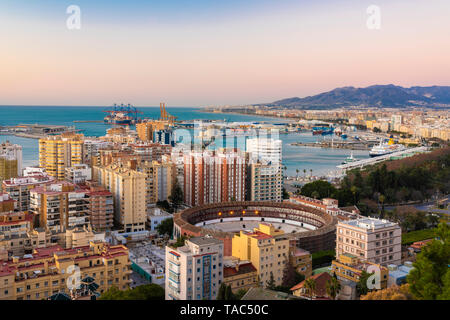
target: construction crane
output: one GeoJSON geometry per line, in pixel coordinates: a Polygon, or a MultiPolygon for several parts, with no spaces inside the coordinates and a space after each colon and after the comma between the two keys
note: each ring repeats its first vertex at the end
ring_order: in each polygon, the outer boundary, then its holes
{"type": "Polygon", "coordinates": [[[160,120],[164,121],[168,121],[169,125],[173,125],[177,117],[174,116],[169,114],[166,110],[165,105],[165,103],[160,103],[160,109],[161,115],[160,120]]]}

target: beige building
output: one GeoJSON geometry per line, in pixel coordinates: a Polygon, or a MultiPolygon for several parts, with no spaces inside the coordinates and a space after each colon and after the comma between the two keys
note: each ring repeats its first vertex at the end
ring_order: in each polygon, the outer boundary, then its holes
{"type": "Polygon", "coordinates": [[[248,181],[250,185],[248,189],[250,201],[271,201],[282,202],[282,190],[283,182],[282,169],[280,165],[273,166],[275,165],[259,162],[250,164],[248,173],[249,177],[248,181]]]}
{"type": "Polygon", "coordinates": [[[384,266],[390,264],[401,264],[401,228],[395,223],[385,220],[376,219],[376,218],[365,217],[357,219],[345,221],[339,221],[337,226],[336,255],[336,259],[339,260],[340,255],[347,253],[369,262],[379,264],[384,266]]]}
{"type": "Polygon", "coordinates": [[[54,178],[43,173],[35,173],[28,176],[8,179],[2,182],[2,187],[3,191],[9,194],[11,198],[17,202],[17,209],[20,211],[30,211],[30,190],[39,186],[47,185],[55,182],[54,178]]]}
{"type": "Polygon", "coordinates": [[[177,248],[166,246],[166,281],[165,290],[166,300],[215,300],[217,296],[219,288],[223,280],[223,245],[222,241],[212,238],[204,237],[196,237],[185,241],[185,245],[177,248]]]}
{"type": "Polygon", "coordinates": [[[147,218],[147,208],[146,183],[147,176],[145,173],[136,171],[135,166],[131,165],[117,164],[113,164],[105,167],[93,166],[93,179],[113,194],[114,200],[114,219],[117,224],[122,226],[125,232],[144,231],[147,218]]]}
{"type": "Polygon", "coordinates": [[[79,247],[72,249],[63,249],[59,245],[35,249],[31,255],[23,258],[14,257],[9,259],[2,252],[0,258],[0,300],[38,300],[45,299],[56,293],[71,293],[70,285],[75,276],[74,271],[77,266],[80,271],[80,280],[87,276],[92,277],[99,286],[97,292],[101,293],[114,286],[122,290],[128,289],[131,281],[129,277],[132,272],[130,268],[130,261],[128,255],[128,249],[122,245],[114,246],[101,242],[91,242],[86,246],[79,247]]]}
{"type": "Polygon", "coordinates": [[[39,166],[46,169],[46,172],[50,175],[59,180],[64,180],[66,172],[65,169],[74,165],[83,163],[83,141],[84,137],[82,134],[68,133],[64,133],[56,136],[50,136],[39,140],[39,166]]]}
{"type": "Polygon", "coordinates": [[[69,182],[61,182],[34,188],[30,192],[30,209],[35,217],[35,225],[57,233],[62,232],[69,228],[88,226],[90,214],[89,209],[88,202],[86,198],[86,191],[69,182]]]}
{"type": "Polygon", "coordinates": [[[240,231],[240,235],[235,235],[232,240],[232,256],[244,260],[250,261],[257,270],[259,278],[259,285],[266,286],[268,281],[270,281],[272,273],[275,285],[282,285],[283,271],[287,262],[289,264],[289,241],[282,230],[277,230],[270,224],[266,223],[262,223],[252,231],[240,231]]]}

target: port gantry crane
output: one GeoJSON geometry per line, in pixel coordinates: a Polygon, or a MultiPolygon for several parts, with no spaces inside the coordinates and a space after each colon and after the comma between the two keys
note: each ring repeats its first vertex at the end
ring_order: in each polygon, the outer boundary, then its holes
{"type": "Polygon", "coordinates": [[[175,121],[178,118],[175,116],[171,115],[167,112],[165,107],[165,103],[160,103],[160,109],[161,115],[160,120],[165,121],[166,121],[170,124],[168,125],[174,125],[175,121]]]}
{"type": "Polygon", "coordinates": [[[138,114],[143,114],[143,112],[139,110],[130,104],[126,105],[122,104],[119,105],[114,103],[113,107],[102,111],[108,113],[113,117],[120,113],[124,114],[132,118],[133,122],[137,122],[138,120],[138,114]]]}

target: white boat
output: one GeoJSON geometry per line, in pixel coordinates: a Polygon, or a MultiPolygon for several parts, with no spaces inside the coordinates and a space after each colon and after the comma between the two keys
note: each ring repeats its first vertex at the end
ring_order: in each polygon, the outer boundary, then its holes
{"type": "Polygon", "coordinates": [[[375,157],[393,153],[399,151],[406,149],[405,145],[399,144],[395,144],[392,138],[391,137],[388,143],[383,143],[382,140],[381,140],[379,145],[373,147],[369,154],[371,157],[375,157]]]}
{"type": "Polygon", "coordinates": [[[353,157],[353,151],[350,156],[345,159],[342,163],[343,164],[351,163],[359,160],[353,157]]]}

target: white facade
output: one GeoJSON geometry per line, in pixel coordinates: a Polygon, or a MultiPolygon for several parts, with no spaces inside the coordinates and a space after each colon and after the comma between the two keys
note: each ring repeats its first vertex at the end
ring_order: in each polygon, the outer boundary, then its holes
{"type": "Polygon", "coordinates": [[[77,164],[69,168],[66,168],[66,179],[74,183],[82,183],[84,182],[92,179],[92,171],[90,167],[88,165],[84,164],[77,164]]]}
{"type": "Polygon", "coordinates": [[[219,288],[223,280],[223,243],[219,240],[213,238],[203,237],[197,237],[186,240],[185,246],[177,248],[166,246],[166,284],[165,288],[166,300],[215,300],[217,296],[219,288]]]}
{"type": "Polygon", "coordinates": [[[401,264],[401,229],[398,224],[385,220],[376,219],[376,218],[365,217],[352,220],[344,221],[339,221],[337,227],[336,256],[337,260],[341,254],[348,253],[373,263],[376,263],[385,266],[389,264],[401,264]]]}
{"type": "Polygon", "coordinates": [[[255,162],[262,161],[266,162],[271,163],[276,166],[281,164],[282,158],[282,141],[278,139],[266,138],[253,138],[247,140],[246,145],[246,151],[251,153],[251,161],[255,162]]]}

